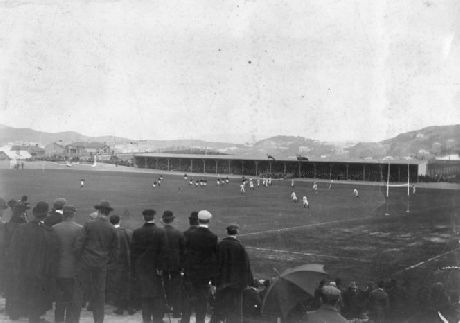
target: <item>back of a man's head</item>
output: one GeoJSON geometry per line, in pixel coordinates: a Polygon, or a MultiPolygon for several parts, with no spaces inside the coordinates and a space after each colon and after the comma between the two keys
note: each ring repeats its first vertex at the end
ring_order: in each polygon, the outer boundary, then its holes
{"type": "Polygon", "coordinates": [[[189,225],[196,225],[200,224],[198,222],[198,213],[197,211],[193,211],[193,213],[192,211],[189,217],[189,225]]]}
{"type": "Polygon", "coordinates": [[[156,213],[156,211],[152,209],[147,209],[142,212],[143,216],[145,222],[153,221],[156,213]]]}
{"type": "Polygon", "coordinates": [[[109,219],[109,220],[112,225],[116,225],[120,223],[120,217],[121,216],[117,215],[113,214],[115,215],[111,215],[109,219]]]}
{"type": "Polygon", "coordinates": [[[332,305],[332,306],[336,306],[339,302],[341,293],[339,289],[331,285],[326,285],[321,288],[321,299],[323,304],[332,305]]]}

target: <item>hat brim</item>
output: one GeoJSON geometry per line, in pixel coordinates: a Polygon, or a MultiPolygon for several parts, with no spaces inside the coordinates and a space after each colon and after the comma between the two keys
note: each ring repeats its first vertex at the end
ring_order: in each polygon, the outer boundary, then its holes
{"type": "Polygon", "coordinates": [[[115,210],[112,207],[108,206],[95,205],[94,208],[97,210],[103,209],[111,211],[115,210]]]}

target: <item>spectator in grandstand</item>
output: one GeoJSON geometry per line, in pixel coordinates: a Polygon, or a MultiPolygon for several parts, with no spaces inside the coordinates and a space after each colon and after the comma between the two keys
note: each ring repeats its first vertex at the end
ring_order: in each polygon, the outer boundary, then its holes
{"type": "Polygon", "coordinates": [[[172,309],[174,318],[181,318],[181,282],[182,278],[181,276],[184,260],[184,236],[182,232],[173,227],[174,215],[172,211],[166,210],[162,216],[162,221],[164,225],[165,236],[164,255],[164,260],[162,264],[162,270],[164,286],[166,295],[167,303],[172,309]]]}
{"type": "Polygon", "coordinates": [[[30,323],[39,323],[42,315],[52,308],[52,303],[54,295],[53,290],[56,274],[56,265],[58,258],[58,243],[57,236],[53,228],[43,224],[43,220],[47,215],[49,208],[48,203],[40,201],[33,208],[33,218],[29,223],[19,226],[12,236],[10,252],[15,292],[10,295],[11,304],[14,308],[8,309],[14,311],[9,313],[11,318],[16,315],[16,318],[22,314],[26,314],[30,323]]]}
{"type": "Polygon", "coordinates": [[[111,215],[109,219],[110,223],[114,226],[117,234],[117,246],[118,244],[117,254],[108,265],[107,278],[107,286],[106,291],[107,303],[113,304],[116,308],[115,313],[121,316],[125,311],[132,312],[133,305],[130,298],[131,294],[131,255],[130,248],[132,236],[131,230],[124,228],[120,225],[121,220],[119,215],[111,215]]]}
{"type": "MultiPolygon", "coordinates": [[[[190,286],[193,300],[192,306],[194,307],[196,314],[196,323],[204,323],[206,314],[208,297],[210,288],[210,282],[215,280],[217,265],[217,243],[218,239],[216,235],[210,231],[208,227],[212,214],[206,210],[200,210],[198,214],[199,227],[194,230],[190,231],[185,240],[185,252],[187,265],[185,268],[185,281],[190,286]]],[[[187,311],[184,310],[182,321],[189,323],[191,308],[187,308],[187,311]]]]}
{"type": "Polygon", "coordinates": [[[216,289],[216,307],[215,312],[217,321],[234,322],[242,322],[243,316],[242,310],[243,292],[248,286],[252,286],[254,282],[248,255],[244,247],[237,238],[239,231],[239,226],[235,224],[231,224],[226,229],[228,236],[218,243],[217,248],[217,258],[218,264],[217,268],[216,289]]]}
{"type": "Polygon", "coordinates": [[[94,323],[102,323],[104,319],[105,296],[106,290],[107,266],[109,262],[113,262],[117,254],[118,242],[117,234],[115,229],[109,222],[108,216],[113,209],[108,201],[102,201],[93,207],[98,211],[97,219],[85,223],[81,233],[74,242],[74,249],[79,263],[79,267],[77,275],[79,283],[85,295],[89,298],[90,304],[87,308],[93,312],[94,323]]]}
{"type": "Polygon", "coordinates": [[[58,198],[54,201],[53,208],[43,222],[47,225],[51,227],[52,226],[63,221],[63,210],[64,206],[66,203],[66,199],[64,198],[58,198]]]}
{"type": "Polygon", "coordinates": [[[75,222],[76,208],[70,205],[63,206],[62,222],[55,224],[53,227],[57,235],[58,240],[59,254],[57,275],[56,288],[55,323],[68,322],[78,322],[79,318],[81,302],[81,292],[78,287],[75,277],[77,264],[73,250],[73,242],[81,232],[82,226],[75,222]]]}
{"type": "Polygon", "coordinates": [[[331,285],[325,285],[321,288],[320,295],[321,301],[322,303],[319,309],[311,312],[307,312],[307,322],[312,323],[335,322],[348,322],[346,318],[342,316],[339,312],[339,303],[341,298],[341,294],[340,290],[336,287],[331,285]]]}
{"type": "Polygon", "coordinates": [[[164,230],[156,225],[154,219],[156,211],[152,209],[147,209],[142,212],[144,220],[143,226],[135,230],[132,237],[131,252],[132,262],[134,269],[134,273],[142,305],[142,318],[144,323],[161,322],[164,312],[164,292],[161,280],[161,270],[163,258],[163,250],[165,243],[164,230]]]}
{"type": "Polygon", "coordinates": [[[384,281],[379,281],[376,288],[370,292],[369,298],[370,316],[373,321],[377,323],[381,323],[385,322],[388,313],[389,307],[389,299],[387,294],[384,289],[384,281]]]}

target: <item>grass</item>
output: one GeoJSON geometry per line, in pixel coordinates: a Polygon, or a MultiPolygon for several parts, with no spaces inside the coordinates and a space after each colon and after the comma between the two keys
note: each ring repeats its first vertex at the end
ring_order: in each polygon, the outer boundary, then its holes
{"type": "Polygon", "coordinates": [[[320,183],[318,193],[313,192],[311,182],[296,182],[295,190],[299,199],[306,193],[311,205],[310,209],[304,209],[300,203],[293,203],[289,198],[291,192],[290,181],[275,181],[271,188],[257,188],[244,194],[239,193],[240,179],[232,179],[229,185],[218,188],[214,178],[208,178],[208,186],[204,188],[191,187],[181,176],[163,175],[164,180],[160,188],[152,189],[153,178],[158,178],[158,174],[134,172],[109,172],[82,166],[71,168],[47,167],[43,169],[0,170],[0,196],[8,199],[28,195],[32,204],[40,200],[51,202],[57,197],[64,197],[78,209],[78,222],[84,222],[93,210],[93,206],[103,199],[109,200],[115,209],[114,213],[121,215],[123,226],[134,229],[142,224],[142,210],[153,207],[157,212],[157,219],[161,219],[161,213],[168,208],[176,214],[176,226],[183,231],[188,227],[188,216],[192,210],[208,209],[213,215],[211,229],[222,238],[227,224],[237,222],[241,227],[241,239],[248,249],[256,277],[268,278],[274,275],[273,267],[282,272],[286,268],[306,263],[322,263],[326,265],[326,270],[334,277],[340,276],[345,282],[351,280],[366,281],[393,276],[414,282],[425,279],[441,264],[456,265],[455,252],[410,270],[405,268],[458,247],[452,236],[452,226],[459,208],[457,190],[442,190],[418,188],[416,195],[410,197],[410,213],[406,213],[407,205],[406,189],[394,188],[390,191],[389,216],[385,216],[385,202],[383,189],[379,186],[363,185],[334,184],[332,190],[328,189],[328,183],[320,183]],[[352,190],[357,187],[361,196],[354,199],[352,190]],[[86,184],[84,188],[80,188],[80,178],[85,178],[86,184]]]}

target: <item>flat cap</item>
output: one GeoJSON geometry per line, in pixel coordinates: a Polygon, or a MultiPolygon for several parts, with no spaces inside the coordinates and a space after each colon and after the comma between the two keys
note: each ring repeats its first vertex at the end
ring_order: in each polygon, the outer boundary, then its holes
{"type": "Polygon", "coordinates": [[[322,294],[327,297],[330,298],[338,297],[341,295],[341,291],[336,287],[332,285],[326,285],[321,288],[321,290],[322,294]]]}
{"type": "Polygon", "coordinates": [[[201,220],[209,220],[212,218],[212,214],[209,211],[205,210],[200,210],[198,213],[198,219],[201,220]]]}
{"type": "Polygon", "coordinates": [[[101,209],[105,209],[111,211],[114,209],[111,207],[109,202],[105,200],[103,200],[98,204],[93,207],[97,210],[101,209]]]}
{"type": "Polygon", "coordinates": [[[67,205],[63,207],[63,215],[72,215],[76,212],[76,208],[74,206],[70,205],[67,205]]]}
{"type": "Polygon", "coordinates": [[[64,206],[67,202],[65,198],[56,198],[54,202],[53,207],[58,210],[63,209],[64,206]]]}
{"type": "Polygon", "coordinates": [[[163,212],[162,218],[163,222],[169,223],[172,222],[175,217],[172,211],[167,210],[163,212]]]}

